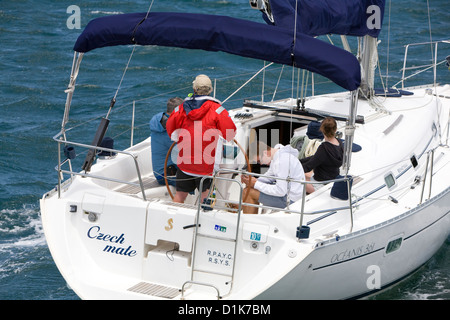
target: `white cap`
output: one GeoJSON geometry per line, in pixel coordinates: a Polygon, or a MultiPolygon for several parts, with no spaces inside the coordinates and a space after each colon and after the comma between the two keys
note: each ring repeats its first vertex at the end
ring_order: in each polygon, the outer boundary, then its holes
{"type": "Polygon", "coordinates": [[[209,87],[212,91],[212,83],[209,77],[203,74],[201,74],[197,76],[193,82],[193,89],[196,90],[201,87],[209,87]]]}

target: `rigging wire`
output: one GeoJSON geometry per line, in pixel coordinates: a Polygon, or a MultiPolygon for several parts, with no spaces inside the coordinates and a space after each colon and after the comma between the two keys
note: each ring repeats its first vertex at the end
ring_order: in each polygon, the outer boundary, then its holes
{"type": "Polygon", "coordinates": [[[262,68],[256,73],[248,80],[236,90],[224,100],[223,99],[222,105],[233,96],[238,92],[251,81],[260,73],[264,70],[275,63],[271,62],[270,64],[266,65],[262,68]]]}
{"type": "Polygon", "coordinates": [[[155,0],[152,0],[148,9],[147,12],[145,19],[147,19],[153,5],[154,1],[155,0]]]}
{"type": "Polygon", "coordinates": [[[390,37],[391,19],[391,0],[389,0],[389,10],[388,15],[389,19],[388,20],[388,34],[387,45],[387,49],[386,74],[386,86],[384,87],[388,88],[388,84],[389,66],[389,61],[390,43],[390,37]]]}
{"type": "MultiPolygon", "coordinates": [[[[106,116],[107,120],[109,116],[116,101],[117,96],[118,94],[127,71],[129,67],[130,63],[135,51],[137,44],[136,42],[133,46],[132,50],[123,73],[116,91],[114,97],[112,98],[108,112],[106,116]]],[[[144,21],[148,18],[150,12],[154,2],[154,0],[152,0],[150,4],[145,17],[136,27],[136,28],[144,21]]]]}
{"type": "Polygon", "coordinates": [[[275,87],[271,101],[274,101],[278,88],[281,78],[284,68],[284,65],[282,65],[281,69],[277,82],[276,87],[275,87]]]}
{"type": "MultiPolygon", "coordinates": [[[[182,87],[174,90],[166,91],[150,96],[138,99],[122,104],[118,107],[114,108],[116,112],[125,108],[133,104],[133,102],[137,103],[140,102],[152,100],[164,96],[178,92],[184,92],[193,87],[189,86],[185,86],[187,87],[182,87]]],[[[99,115],[99,116],[94,117],[72,126],[66,130],[67,132],[73,130],[86,124],[98,120],[103,116],[99,115]]],[[[247,73],[236,74],[231,76],[223,77],[216,79],[219,80],[224,80],[242,77],[243,76],[247,76],[252,75],[254,79],[254,73],[247,72],[247,73]]],[[[279,69],[283,69],[285,67],[283,66],[271,69],[271,71],[275,71],[279,69]]],[[[136,127],[147,126],[149,123],[145,123],[136,127]]],[[[291,89],[284,89],[277,92],[285,92],[291,89]]],[[[245,99],[251,99],[257,96],[249,96],[245,99]]],[[[232,99],[227,102],[233,101],[237,101],[232,99]]],[[[258,74],[262,71],[259,69],[258,74]]],[[[270,65],[266,65],[267,69],[270,65]]],[[[326,82],[322,82],[318,84],[324,83],[328,83],[326,82]]],[[[241,98],[237,99],[241,101],[241,98]]],[[[228,100],[231,96],[226,99],[228,100]]],[[[242,89],[242,85],[240,89],[242,89]]],[[[245,82],[248,83],[249,81],[245,82]]]]}
{"type": "MultiPolygon", "coordinates": [[[[293,38],[293,52],[291,53],[292,57],[292,74],[291,93],[291,97],[295,97],[294,96],[295,72],[294,53],[296,42],[297,25],[298,7],[298,0],[296,0],[294,19],[293,38]]],[[[289,158],[288,174],[287,181],[286,179],[287,184],[286,205],[287,209],[289,209],[290,205],[290,194],[291,182],[289,181],[291,178],[290,176],[291,162],[289,158]]],[[[291,134],[293,130],[292,131],[293,125],[293,116],[294,106],[292,106],[290,112],[290,116],[291,118],[289,132],[291,134]]],[[[298,89],[297,91],[297,95],[296,100],[298,100],[298,89]]],[[[298,86],[298,81],[297,84],[298,86]]]]}
{"type": "Polygon", "coordinates": [[[107,114],[106,116],[107,120],[109,116],[116,101],[117,96],[120,89],[126,73],[129,67],[129,65],[135,51],[137,44],[134,44],[133,47],[132,51],[129,57],[128,61],[124,70],[120,81],[117,89],[113,98],[112,98],[110,106],[107,114]]]}
{"type": "Polygon", "coordinates": [[[438,119],[437,124],[438,128],[438,132],[440,141],[442,141],[441,117],[441,113],[439,109],[439,100],[437,90],[436,76],[437,58],[437,43],[435,44],[436,48],[436,56],[434,55],[433,48],[432,34],[431,25],[431,18],[430,11],[429,0],[427,0],[428,25],[429,29],[430,44],[431,58],[431,63],[434,67],[434,78],[433,76],[434,82],[433,80],[434,91],[436,95],[436,110],[438,119]]]}
{"type": "Polygon", "coordinates": [[[433,64],[434,58],[433,48],[432,39],[431,22],[430,12],[429,1],[430,0],[427,0],[427,8],[428,22],[429,32],[430,42],[431,58],[433,64]]]}

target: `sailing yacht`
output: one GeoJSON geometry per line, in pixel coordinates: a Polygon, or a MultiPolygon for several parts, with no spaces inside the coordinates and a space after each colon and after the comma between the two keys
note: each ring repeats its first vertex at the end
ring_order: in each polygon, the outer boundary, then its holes
{"type": "MultiPolygon", "coordinates": [[[[365,297],[393,285],[418,269],[430,259],[450,234],[450,157],[449,142],[450,85],[437,85],[436,80],[422,86],[406,87],[406,74],[396,86],[379,91],[374,88],[377,42],[384,15],[384,0],[309,1],[303,0],[250,0],[250,6],[261,11],[266,24],[229,17],[190,13],[150,12],[113,15],[92,20],[76,41],[61,131],[53,137],[58,147],[57,186],[43,196],[40,203],[45,236],[54,261],[70,287],[81,299],[162,299],[166,300],[243,299],[348,299],[365,297]],[[115,101],[113,97],[107,115],[101,119],[91,145],[72,140],[68,125],[71,105],[82,60],[90,51],[104,47],[130,45],[134,48],[149,45],[168,46],[224,52],[299,68],[326,77],[342,88],[343,92],[266,102],[245,99],[241,108],[228,110],[237,128],[234,141],[218,144],[217,170],[202,180],[213,179],[209,198],[203,201],[198,193],[189,196],[184,204],[172,202],[174,188],[168,184],[161,186],[156,183],[151,160],[151,137],[121,151],[104,143],[115,101]],[[336,120],[344,142],[344,163],[337,178],[322,183],[287,178],[287,183],[324,184],[314,192],[306,195],[306,187],[301,199],[281,209],[257,204],[259,214],[245,214],[242,209],[247,204],[241,175],[260,177],[265,169],[256,164],[250,152],[258,142],[297,146],[298,140],[306,143],[309,125],[331,116],[336,120]],[[330,33],[358,37],[361,48],[356,57],[350,52],[320,40],[317,36],[330,33]],[[75,148],[87,150],[81,169],[75,166],[75,148]]],[[[427,68],[435,70],[446,62],[438,59],[438,50],[449,41],[426,43],[433,48],[434,60],[427,68]]],[[[403,72],[408,70],[406,46],[403,72]]]]}

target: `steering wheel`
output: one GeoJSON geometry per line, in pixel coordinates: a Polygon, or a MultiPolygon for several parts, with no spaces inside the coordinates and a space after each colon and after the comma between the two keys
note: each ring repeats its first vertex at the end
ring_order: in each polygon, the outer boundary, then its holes
{"type": "MultiPolygon", "coordinates": [[[[176,144],[178,142],[173,142],[166,155],[164,166],[164,178],[166,187],[171,198],[174,199],[174,197],[171,191],[168,183],[167,174],[167,164],[168,160],[173,148],[176,144]]],[[[240,149],[245,158],[247,164],[248,172],[251,172],[251,166],[248,158],[244,150],[240,144],[238,143],[236,139],[233,140],[240,149]]],[[[249,188],[244,196],[243,194],[243,202],[247,197],[249,192],[249,188]]]]}

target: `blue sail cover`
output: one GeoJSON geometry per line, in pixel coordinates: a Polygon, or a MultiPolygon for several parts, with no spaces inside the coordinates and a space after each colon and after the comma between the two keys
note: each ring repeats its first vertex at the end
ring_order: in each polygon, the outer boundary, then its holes
{"type": "MultiPolygon", "coordinates": [[[[297,23],[297,31],[308,35],[315,36],[330,34],[335,34],[357,36],[369,35],[377,38],[381,28],[384,12],[385,0],[278,0],[269,0],[274,25],[292,30],[297,23]],[[295,22],[296,6],[297,4],[297,20],[295,22]]],[[[264,13],[263,16],[267,23],[273,24],[264,13]]]]}
{"type": "Polygon", "coordinates": [[[90,21],[75,43],[74,50],[78,52],[85,52],[102,47],[133,44],[166,46],[193,49],[201,49],[209,51],[221,51],[241,56],[264,60],[287,65],[293,65],[323,75],[347,90],[354,90],[358,88],[360,83],[360,66],[356,58],[349,52],[304,34],[297,34],[294,47],[293,34],[289,30],[260,23],[223,16],[198,14],[154,12],[149,14],[148,18],[144,20],[146,13],[136,13],[115,15],[98,18],[90,21]]]}

